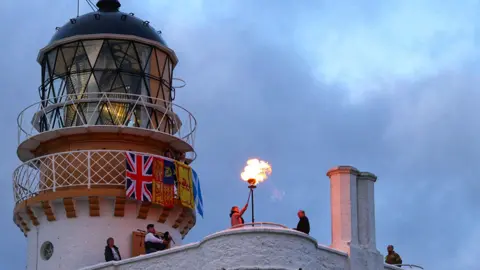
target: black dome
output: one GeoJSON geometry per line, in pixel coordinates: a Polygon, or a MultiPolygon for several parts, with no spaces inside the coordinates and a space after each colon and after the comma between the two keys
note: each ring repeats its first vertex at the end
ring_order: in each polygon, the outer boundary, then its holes
{"type": "Polygon", "coordinates": [[[132,35],[158,42],[167,47],[166,43],[157,31],[149,25],[149,23],[133,16],[133,15],[117,11],[107,10],[101,8],[100,11],[88,13],[71,20],[63,26],[59,28],[50,41],[50,45],[54,42],[62,39],[79,35],[100,34],[109,34],[132,35]]]}

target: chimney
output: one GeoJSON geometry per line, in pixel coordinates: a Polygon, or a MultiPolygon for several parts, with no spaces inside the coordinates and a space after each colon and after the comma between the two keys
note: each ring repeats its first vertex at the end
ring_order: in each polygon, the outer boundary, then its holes
{"type": "Polygon", "coordinates": [[[361,172],[355,168],[350,166],[339,166],[331,169],[326,173],[330,179],[331,203],[332,247],[347,252],[350,250],[350,245],[357,245],[364,248],[376,251],[375,215],[374,194],[374,184],[378,178],[374,174],[367,172],[361,172]]]}
{"type": "Polygon", "coordinates": [[[359,240],[358,233],[357,204],[357,177],[360,173],[356,168],[349,166],[339,166],[331,169],[327,172],[327,175],[330,179],[331,203],[331,219],[332,241],[331,247],[348,253],[350,254],[350,245],[358,245],[359,240]]]}
{"type": "Polygon", "coordinates": [[[332,242],[331,247],[349,254],[349,262],[347,270],[361,270],[384,269],[383,255],[379,253],[376,247],[375,226],[374,191],[374,184],[377,178],[374,174],[366,172],[360,172],[356,168],[349,166],[339,166],[329,170],[327,175],[330,179],[331,193],[331,212],[332,234],[332,242]]]}
{"type": "Polygon", "coordinates": [[[357,178],[357,208],[359,244],[361,246],[371,250],[377,250],[376,245],[375,216],[374,193],[374,184],[377,178],[374,174],[367,172],[361,172],[357,178]]]}

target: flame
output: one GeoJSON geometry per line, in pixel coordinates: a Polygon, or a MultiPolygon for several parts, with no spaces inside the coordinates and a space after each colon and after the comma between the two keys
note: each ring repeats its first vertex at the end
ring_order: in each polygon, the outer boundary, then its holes
{"type": "Polygon", "coordinates": [[[254,179],[255,181],[253,185],[256,185],[261,182],[265,181],[272,172],[272,169],[270,165],[265,161],[264,161],[257,159],[249,159],[247,162],[247,166],[245,166],[244,170],[241,174],[241,178],[245,181],[247,182],[251,179],[254,179]]]}

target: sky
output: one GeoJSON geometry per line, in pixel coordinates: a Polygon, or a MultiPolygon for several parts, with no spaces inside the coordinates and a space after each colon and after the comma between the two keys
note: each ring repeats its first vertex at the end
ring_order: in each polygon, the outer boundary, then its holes
{"type": "MultiPolygon", "coordinates": [[[[274,169],[271,177],[255,190],[256,220],[280,223],[292,227],[296,226],[298,208],[306,211],[312,226],[311,234],[320,244],[330,245],[330,207],[328,169],[337,165],[351,165],[379,176],[375,186],[377,248],[384,254],[387,244],[393,244],[405,263],[422,265],[426,269],[473,269],[478,266],[480,234],[480,187],[475,163],[480,160],[479,109],[480,57],[478,47],[480,40],[479,1],[421,0],[387,1],[360,0],[326,1],[253,1],[210,1],[122,0],[122,9],[146,20],[162,32],[170,48],[175,50],[179,60],[174,76],[186,81],[188,86],[177,90],[176,102],[191,111],[199,122],[195,145],[198,157],[192,165],[201,178],[206,215],[187,236],[186,242],[198,241],[207,235],[228,227],[230,206],[244,204],[249,191],[239,176],[247,159],[256,157],[269,161],[274,169]]],[[[1,135],[4,153],[0,158],[2,209],[0,223],[4,244],[0,249],[1,269],[25,269],[26,240],[12,221],[13,200],[11,174],[20,163],[16,155],[16,117],[21,110],[39,99],[40,67],[36,61],[38,51],[47,44],[57,26],[61,26],[76,14],[76,1],[19,0],[2,2],[0,22],[0,50],[3,54],[0,66],[4,98],[0,99],[4,129],[1,135]]],[[[88,6],[82,1],[81,12],[89,12],[88,6]]]]}

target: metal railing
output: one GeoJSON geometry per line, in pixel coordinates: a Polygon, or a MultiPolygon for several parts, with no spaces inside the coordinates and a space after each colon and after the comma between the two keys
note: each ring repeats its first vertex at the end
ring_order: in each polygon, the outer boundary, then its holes
{"type": "Polygon", "coordinates": [[[193,146],[197,122],[194,116],[186,109],[171,102],[152,97],[133,94],[109,92],[72,94],[46,99],[29,106],[20,113],[17,119],[18,127],[18,144],[28,139],[43,132],[73,127],[104,126],[114,126],[144,129],[167,134],[174,136],[193,146]]]}
{"type": "MultiPolygon", "coordinates": [[[[33,197],[44,192],[54,192],[63,188],[78,187],[82,187],[91,188],[96,186],[109,187],[120,186],[125,187],[126,163],[126,151],[120,150],[86,150],[57,153],[48,155],[32,159],[24,163],[15,169],[13,175],[13,187],[15,204],[33,197]]],[[[160,156],[144,153],[137,153],[147,155],[169,160],[168,158],[160,156]]],[[[177,191],[175,188],[175,196],[177,196],[177,191]]]]}
{"type": "Polygon", "coordinates": [[[230,229],[245,228],[253,228],[251,227],[258,228],[263,228],[267,227],[272,228],[279,228],[292,230],[288,227],[280,224],[268,222],[253,222],[255,223],[251,223],[239,224],[231,227],[230,229]]]}
{"type": "Polygon", "coordinates": [[[395,264],[395,266],[400,267],[404,269],[425,269],[422,267],[417,265],[411,264],[395,264]]]}

